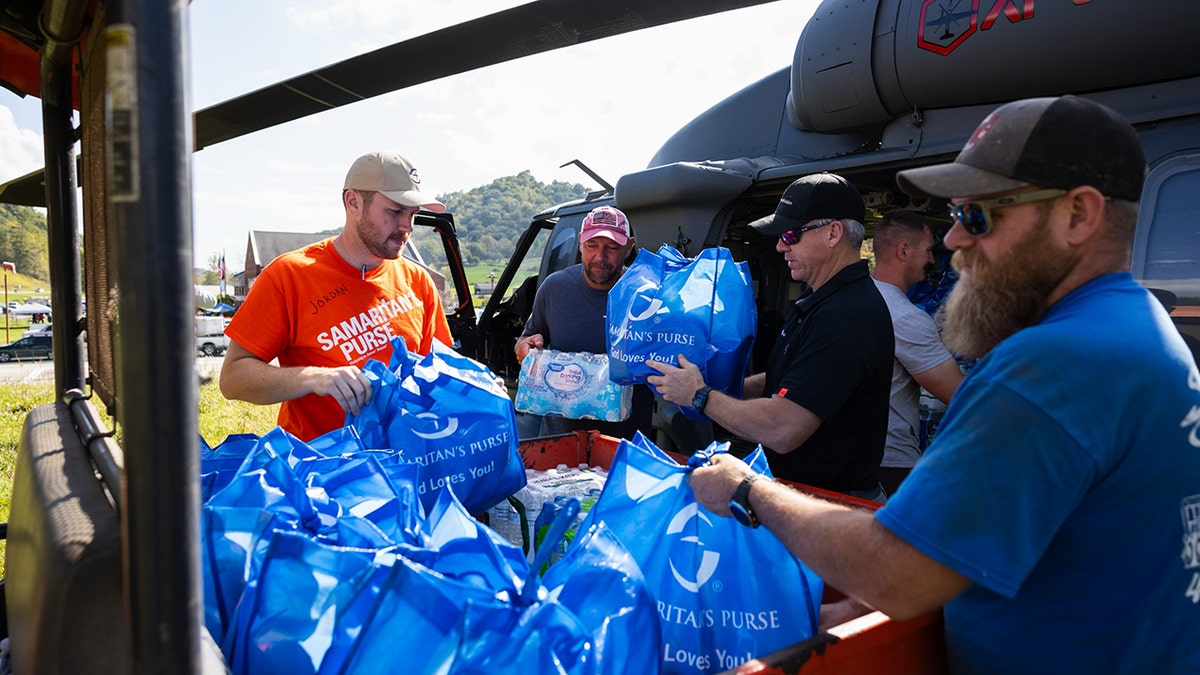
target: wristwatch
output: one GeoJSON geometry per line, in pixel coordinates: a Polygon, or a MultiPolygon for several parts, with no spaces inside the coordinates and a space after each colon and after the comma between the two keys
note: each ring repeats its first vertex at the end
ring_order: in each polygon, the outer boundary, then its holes
{"type": "Polygon", "coordinates": [[[749,502],[749,494],[752,485],[763,476],[752,472],[746,475],[733,494],[728,504],[728,508],[736,521],[745,526],[756,529],[760,523],[749,502]]]}
{"type": "Polygon", "coordinates": [[[714,388],[710,386],[706,385],[700,388],[695,394],[692,400],[692,407],[699,412],[703,413],[708,401],[709,394],[714,388]]]}

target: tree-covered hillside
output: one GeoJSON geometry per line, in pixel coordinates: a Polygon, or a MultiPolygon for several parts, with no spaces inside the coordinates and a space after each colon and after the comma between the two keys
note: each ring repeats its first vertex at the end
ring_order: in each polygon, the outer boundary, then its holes
{"type": "Polygon", "coordinates": [[[557,204],[582,198],[589,192],[588,188],[582,185],[557,181],[547,184],[537,181],[529,170],[516,175],[496,179],[492,183],[466,191],[454,192],[437,196],[455,217],[463,256],[466,263],[472,265],[490,261],[506,261],[515,248],[517,240],[535,214],[557,204]]]}
{"type": "Polygon", "coordinates": [[[29,207],[0,204],[0,260],[14,263],[18,272],[23,275],[41,280],[49,280],[48,259],[47,224],[44,215],[38,211],[29,207]]]}

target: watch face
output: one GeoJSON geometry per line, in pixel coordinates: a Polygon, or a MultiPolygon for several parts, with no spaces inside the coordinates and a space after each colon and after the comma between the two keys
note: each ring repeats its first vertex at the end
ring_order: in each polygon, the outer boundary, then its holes
{"type": "Polygon", "coordinates": [[[730,502],[729,507],[731,514],[736,521],[745,526],[753,528],[755,525],[750,515],[742,505],[736,502],[730,502]]]}

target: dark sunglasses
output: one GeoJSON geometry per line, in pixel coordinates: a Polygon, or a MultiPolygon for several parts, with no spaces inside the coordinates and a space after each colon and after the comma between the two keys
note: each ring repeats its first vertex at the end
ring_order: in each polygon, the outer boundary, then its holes
{"type": "Polygon", "coordinates": [[[790,246],[794,245],[799,241],[799,237],[802,233],[829,225],[836,220],[827,221],[805,226],[784,232],[779,235],[780,240],[786,245],[790,246]]]}
{"type": "Polygon", "coordinates": [[[971,202],[965,202],[958,205],[948,204],[951,220],[960,222],[967,233],[973,236],[978,237],[985,235],[992,229],[990,210],[996,208],[1024,203],[1043,201],[1057,198],[1067,194],[1068,190],[1056,189],[1045,189],[1036,191],[971,202]]]}

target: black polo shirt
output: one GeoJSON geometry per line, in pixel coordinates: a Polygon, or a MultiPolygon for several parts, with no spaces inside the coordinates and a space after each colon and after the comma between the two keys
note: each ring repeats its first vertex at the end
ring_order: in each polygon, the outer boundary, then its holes
{"type": "Polygon", "coordinates": [[[803,296],[778,337],[767,366],[764,396],[782,395],[820,417],[822,424],[805,444],[786,454],[765,450],[774,476],[834,491],[865,490],[876,487],[887,431],[890,389],[894,354],[894,333],[888,308],[869,275],[867,262],[863,260],[843,268],[816,291],[803,296]]]}

